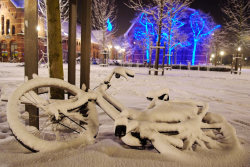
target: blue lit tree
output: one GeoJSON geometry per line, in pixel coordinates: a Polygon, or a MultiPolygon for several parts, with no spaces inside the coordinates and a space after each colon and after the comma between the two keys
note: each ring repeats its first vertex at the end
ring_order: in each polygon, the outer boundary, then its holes
{"type": "Polygon", "coordinates": [[[193,47],[192,60],[191,64],[194,65],[195,63],[196,55],[197,45],[199,41],[209,35],[214,31],[219,28],[220,28],[220,25],[217,25],[210,29],[206,26],[208,25],[206,22],[205,18],[200,16],[199,12],[194,12],[194,13],[190,15],[190,24],[193,34],[193,47]]]}
{"type": "Polygon", "coordinates": [[[165,41],[167,41],[167,54],[169,57],[168,64],[171,64],[171,59],[173,52],[173,51],[177,49],[177,47],[185,47],[190,45],[190,44],[187,40],[188,36],[184,33],[183,33],[181,29],[185,24],[183,21],[181,21],[187,14],[182,11],[176,12],[175,13],[174,9],[173,7],[173,11],[167,12],[169,13],[167,14],[172,16],[166,17],[168,18],[164,20],[164,24],[162,36],[162,43],[165,41]],[[179,13],[179,12],[183,12],[184,13],[179,13]],[[168,19],[172,18],[171,19],[171,20],[168,19]],[[172,14],[170,13],[172,12],[172,14]]]}
{"type": "MultiPolygon", "coordinates": [[[[147,62],[149,62],[150,42],[152,41],[152,37],[155,35],[154,30],[154,25],[150,22],[148,16],[147,18],[147,14],[143,13],[142,13],[139,20],[140,26],[136,27],[134,35],[135,39],[140,43],[143,50],[146,49],[146,56],[147,62]]],[[[144,56],[143,54],[143,58],[144,60],[144,56]]]]}
{"type": "MultiPolygon", "coordinates": [[[[158,25],[159,23],[158,16],[152,15],[145,12],[145,14],[140,14],[133,22],[132,26],[126,34],[131,34],[130,39],[133,37],[133,41],[129,40],[132,44],[137,39],[136,45],[133,45],[135,49],[137,54],[139,53],[138,46],[150,46],[145,44],[144,45],[145,41],[151,41],[157,45],[155,46],[162,46],[166,41],[167,45],[166,53],[173,58],[168,59],[168,64],[175,62],[176,63],[181,63],[185,64],[188,62],[192,62],[193,65],[199,61],[204,61],[210,49],[209,45],[211,41],[211,34],[221,26],[215,24],[212,18],[208,15],[201,12],[196,12],[196,10],[188,8],[176,11],[176,8],[170,8],[170,6],[164,6],[163,15],[164,16],[162,21],[161,34],[159,35],[158,25]],[[151,35],[149,39],[146,36],[151,35]],[[160,38],[160,44],[157,43],[160,38]],[[175,60],[173,57],[175,54],[175,60]]],[[[153,7],[151,11],[155,11],[157,14],[157,7],[153,7]]],[[[155,55],[155,61],[157,61],[157,53],[153,52],[152,54],[155,55]]]]}
{"type": "MultiPolygon", "coordinates": [[[[143,6],[144,3],[140,0],[130,0],[128,6],[138,11],[142,11],[142,12],[152,16],[153,23],[155,24],[155,28],[157,33],[157,38],[156,45],[158,48],[156,49],[155,68],[155,75],[158,75],[158,71],[159,57],[160,51],[159,46],[161,45],[162,31],[163,27],[164,29],[164,23],[163,25],[164,20],[167,20],[168,25],[167,26],[169,31],[164,33],[166,33],[168,37],[167,47],[170,48],[173,31],[171,31],[173,28],[175,23],[172,22],[177,22],[180,17],[181,13],[188,7],[191,2],[191,0],[152,0],[152,6],[143,6]]],[[[172,50],[168,49],[168,52],[172,50]]]]}

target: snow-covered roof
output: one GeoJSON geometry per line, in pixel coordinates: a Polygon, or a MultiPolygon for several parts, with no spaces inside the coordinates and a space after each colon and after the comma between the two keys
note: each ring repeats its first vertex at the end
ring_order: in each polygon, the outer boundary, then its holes
{"type": "Polygon", "coordinates": [[[24,8],[24,0],[10,0],[14,5],[16,8],[24,8]]]}
{"type": "Polygon", "coordinates": [[[102,31],[100,30],[93,30],[92,32],[93,36],[96,40],[97,41],[101,41],[103,37],[102,35],[102,31]]]}
{"type": "MultiPolygon", "coordinates": [[[[62,26],[62,35],[64,36],[68,36],[68,30],[69,24],[68,22],[64,22],[62,26]]],[[[81,38],[81,25],[79,24],[77,24],[76,35],[76,37],[79,41],[81,38]]],[[[96,39],[94,33],[93,35],[93,30],[91,33],[91,43],[98,43],[98,40],[96,39]]]]}

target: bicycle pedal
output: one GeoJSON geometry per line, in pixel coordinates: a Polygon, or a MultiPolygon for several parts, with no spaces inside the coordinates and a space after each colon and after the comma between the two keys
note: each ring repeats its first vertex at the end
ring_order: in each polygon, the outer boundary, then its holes
{"type": "Polygon", "coordinates": [[[126,135],[126,126],[124,125],[117,125],[115,129],[115,136],[122,137],[126,135]]]}

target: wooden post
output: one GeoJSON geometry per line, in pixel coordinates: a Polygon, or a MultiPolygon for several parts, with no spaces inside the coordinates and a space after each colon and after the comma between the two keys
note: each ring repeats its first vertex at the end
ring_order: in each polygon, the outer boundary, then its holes
{"type": "Polygon", "coordinates": [[[69,3],[69,33],[68,40],[69,38],[68,47],[68,82],[74,85],[75,85],[75,78],[76,60],[76,38],[77,14],[77,0],[70,0],[69,3]]]}
{"type": "Polygon", "coordinates": [[[80,85],[82,86],[83,82],[86,86],[87,91],[89,89],[90,75],[90,63],[91,45],[91,0],[86,0],[82,1],[83,5],[82,4],[81,19],[81,58],[80,77],[80,85]]]}
{"type": "MultiPolygon", "coordinates": [[[[38,74],[38,34],[37,30],[38,20],[38,15],[37,0],[25,0],[24,5],[25,5],[24,18],[25,31],[24,42],[24,49],[25,69],[25,75],[29,78],[27,79],[32,79],[32,74],[38,74]]],[[[35,128],[39,129],[39,114],[38,110],[35,106],[27,105],[26,104],[25,109],[25,110],[29,112],[29,125],[32,126],[37,127],[35,128]]]]}
{"type": "Polygon", "coordinates": [[[235,72],[233,73],[237,74],[238,72],[239,58],[239,54],[237,50],[237,56],[235,58],[235,72]]]}
{"type": "Polygon", "coordinates": [[[163,56],[162,65],[162,75],[164,75],[164,70],[165,60],[165,56],[166,46],[166,42],[164,42],[163,56]]]}
{"type": "Polygon", "coordinates": [[[150,48],[150,52],[149,65],[149,75],[151,75],[151,68],[152,54],[152,43],[151,41],[150,48]]]}
{"type": "Polygon", "coordinates": [[[231,75],[233,72],[234,60],[234,55],[233,53],[232,57],[231,70],[231,75]]]}
{"type": "MultiPolygon", "coordinates": [[[[47,12],[48,41],[49,59],[49,74],[51,78],[56,78],[64,80],[63,61],[62,48],[61,27],[60,11],[59,4],[59,0],[55,0],[51,1],[52,0],[46,0],[47,12]]],[[[50,90],[50,95],[52,99],[64,99],[64,90],[60,88],[55,88],[51,87],[50,90]]]]}

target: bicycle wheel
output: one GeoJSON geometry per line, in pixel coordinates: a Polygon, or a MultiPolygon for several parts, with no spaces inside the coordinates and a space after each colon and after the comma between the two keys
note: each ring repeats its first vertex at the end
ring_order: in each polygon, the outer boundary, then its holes
{"type": "Polygon", "coordinates": [[[208,112],[208,104],[204,103],[196,102],[191,102],[169,101],[162,105],[151,110],[151,113],[148,113],[149,121],[140,124],[139,131],[142,138],[145,138],[151,141],[153,146],[161,153],[167,155],[175,157],[182,156],[188,156],[190,152],[199,153],[192,155],[197,155],[202,153],[213,153],[213,155],[218,155],[226,151],[229,153],[232,149],[234,151],[238,150],[240,152],[242,149],[240,142],[236,135],[234,127],[227,122],[227,120],[218,114],[208,112]]]}
{"type": "Polygon", "coordinates": [[[88,144],[92,143],[98,129],[98,122],[97,113],[94,102],[88,102],[89,98],[88,94],[83,92],[82,90],[62,80],[53,78],[35,78],[23,84],[14,91],[7,104],[7,120],[15,138],[25,147],[34,152],[43,152],[52,151],[65,148],[88,144]],[[39,129],[33,126],[29,126],[29,113],[25,109],[27,105],[32,106],[37,109],[39,114],[34,117],[39,120],[39,129]],[[62,89],[65,93],[70,93],[71,95],[69,99],[67,94],[65,96],[65,100],[59,100],[51,99],[49,93],[51,87],[62,89]],[[56,114],[50,111],[52,110],[57,110],[56,114]]]}

